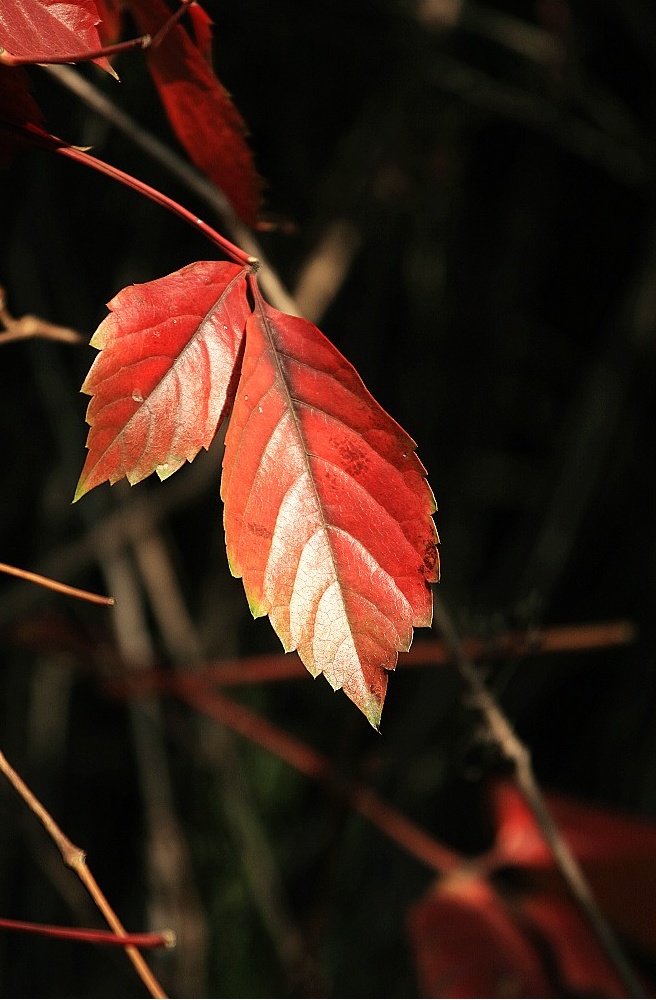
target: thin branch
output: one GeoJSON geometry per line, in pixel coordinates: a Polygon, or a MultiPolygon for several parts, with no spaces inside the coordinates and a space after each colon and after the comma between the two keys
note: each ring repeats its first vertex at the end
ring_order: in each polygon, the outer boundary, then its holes
{"type": "Polygon", "coordinates": [[[95,86],[74,69],[67,66],[49,66],[44,68],[52,78],[74,94],[96,114],[127,137],[131,143],[137,147],[200,198],[220,219],[237,244],[252,257],[259,261],[258,280],[271,304],[280,310],[293,315],[301,314],[298,306],[283,285],[281,280],[253,233],[237,217],[226,195],[194,167],[170,149],[133,118],[120,109],[95,86]]]}
{"type": "MultiPolygon", "coordinates": [[[[151,43],[151,35],[144,35],[126,41],[92,50],[86,50],[82,52],[56,55],[46,53],[27,56],[17,56],[0,47],[0,63],[10,67],[15,67],[27,65],[44,65],[87,62],[115,55],[124,51],[136,48],[146,49],[151,43]]],[[[111,70],[112,75],[117,75],[111,70]]]]}
{"type": "Polygon", "coordinates": [[[25,315],[19,319],[14,318],[6,307],[6,296],[5,289],[0,286],[0,327],[4,327],[4,332],[0,332],[0,345],[24,339],[41,338],[72,344],[87,344],[87,338],[72,329],[51,323],[33,315],[25,315]]]}
{"type": "MultiPolygon", "coordinates": [[[[17,793],[41,823],[57,847],[66,866],[73,870],[91,896],[115,934],[124,937],[128,934],[101,890],[87,865],[84,851],[72,843],[65,835],[50,814],[36,797],[0,751],[0,769],[17,793]]],[[[125,950],[139,976],[153,998],[166,998],[167,997],[138,950],[130,944],[125,950]]]]}
{"type": "Polygon", "coordinates": [[[115,946],[122,947],[131,946],[141,949],[171,948],[175,946],[176,940],[175,934],[171,931],[165,931],[161,933],[143,933],[120,935],[95,929],[75,928],[68,928],[0,917],[0,929],[5,930],[36,934],[41,936],[106,946],[115,946]]]}
{"type": "Polygon", "coordinates": [[[53,591],[105,606],[114,606],[114,597],[108,597],[83,590],[54,580],[50,578],[0,562],[0,572],[37,584],[53,591]]]}
{"type": "Polygon", "coordinates": [[[67,158],[91,168],[111,178],[141,194],[175,214],[192,226],[221,249],[230,259],[239,264],[252,267],[258,264],[257,260],[229,241],[197,216],[163,193],[118,168],[103,161],[76,147],[63,145],[55,147],[53,151],[67,158]]]}
{"type": "Polygon", "coordinates": [[[521,793],[532,812],[559,869],[572,895],[595,934],[602,948],[631,997],[645,997],[644,992],[612,930],[598,906],[582,871],[550,814],[532,769],[529,751],[519,739],[467,656],[447,609],[436,594],[434,604],[436,625],[450,649],[452,658],[468,691],[469,704],[481,713],[490,736],[508,761],[513,764],[515,781],[521,793]]]}
{"type": "MultiPolygon", "coordinates": [[[[626,645],[635,639],[635,629],[629,621],[621,620],[615,622],[552,627],[530,632],[507,632],[483,641],[471,637],[461,640],[466,657],[474,661],[570,652],[580,652],[626,645]]],[[[194,664],[183,678],[186,688],[203,687],[210,683],[225,687],[298,679],[307,676],[307,670],[296,654],[273,654],[227,659],[194,664]]],[[[170,672],[156,670],[125,678],[109,680],[108,685],[113,694],[132,696],[144,695],[154,689],[161,690],[174,689],[179,683],[179,677],[172,677],[170,672]]],[[[447,665],[452,662],[452,653],[448,644],[440,639],[414,643],[410,650],[399,658],[398,669],[447,665]]]]}

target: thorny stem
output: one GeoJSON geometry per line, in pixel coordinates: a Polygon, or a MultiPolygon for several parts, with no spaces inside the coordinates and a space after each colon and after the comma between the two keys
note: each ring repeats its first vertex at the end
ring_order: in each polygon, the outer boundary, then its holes
{"type": "MultiPolygon", "coordinates": [[[[102,892],[86,863],[85,853],[68,839],[50,814],[36,797],[0,751],[0,769],[14,789],[41,823],[59,850],[65,865],[74,871],[91,896],[115,934],[125,937],[127,933],[102,892]]],[[[130,944],[125,950],[135,969],[153,998],[166,998],[166,994],[151,971],[138,950],[130,944]]]]}
{"type": "Polygon", "coordinates": [[[450,649],[452,658],[469,692],[469,704],[481,713],[489,734],[509,762],[513,764],[516,784],[534,816],[539,828],[570,891],[630,996],[644,997],[645,993],[606,919],[601,912],[579,865],[562,836],[548,809],[532,769],[529,751],[520,740],[464,651],[463,645],[447,610],[436,594],[434,600],[435,624],[450,649]]]}
{"type": "Polygon", "coordinates": [[[37,584],[46,588],[63,594],[106,606],[114,606],[114,598],[95,594],[51,579],[47,577],[0,562],[0,572],[37,584]]]}
{"type": "Polygon", "coordinates": [[[217,245],[234,262],[246,267],[256,268],[258,262],[224,237],[197,216],[163,193],[118,168],[104,162],[77,148],[68,146],[59,146],[54,151],[70,159],[80,163],[106,175],[145,196],[154,202],[164,207],[184,220],[217,245]]]}

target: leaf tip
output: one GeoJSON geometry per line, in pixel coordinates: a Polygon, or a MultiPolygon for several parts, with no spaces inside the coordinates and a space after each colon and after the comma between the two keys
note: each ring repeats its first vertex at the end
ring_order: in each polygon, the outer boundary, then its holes
{"type": "Polygon", "coordinates": [[[85,477],[81,475],[76,487],[76,489],[71,503],[75,503],[79,500],[88,492],[88,488],[86,484],[85,477]]]}

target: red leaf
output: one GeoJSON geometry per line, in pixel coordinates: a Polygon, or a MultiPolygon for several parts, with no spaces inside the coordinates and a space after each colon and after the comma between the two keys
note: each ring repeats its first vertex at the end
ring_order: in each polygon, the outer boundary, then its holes
{"type": "MultiPolygon", "coordinates": [[[[11,56],[35,62],[43,62],[67,60],[69,56],[78,57],[86,51],[96,51],[102,47],[97,28],[100,19],[94,0],[12,0],[12,3],[0,5],[0,45],[11,56]]],[[[109,71],[113,72],[105,59],[94,60],[109,71]]]]}
{"type": "MultiPolygon", "coordinates": [[[[246,129],[243,121],[225,89],[207,64],[201,52],[179,24],[175,24],[158,46],[147,50],[148,64],[173,129],[191,159],[226,195],[241,218],[250,226],[256,223],[260,199],[261,183],[254,166],[252,156],[245,140],[246,129]]],[[[141,32],[154,34],[165,24],[170,12],[162,0],[130,0],[130,8],[141,32]]]]}
{"type": "Polygon", "coordinates": [[[253,615],[268,615],[286,650],[296,649],[310,673],[323,673],[335,690],[341,687],[377,727],[388,681],[386,673],[396,665],[397,651],[409,649],[413,627],[430,625],[433,604],[428,583],[438,578],[437,535],[430,515],[436,507],[413,441],[368,393],[355,370],[310,322],[283,314],[261,302],[247,324],[246,348],[233,412],[227,433],[222,484],[228,554],[233,575],[242,577],[253,615]]]}
{"type": "Polygon", "coordinates": [[[414,906],[410,913],[408,927],[415,958],[421,996],[429,997],[548,997],[554,995],[544,972],[540,955],[515,921],[512,913],[498,894],[485,881],[474,876],[459,875],[440,881],[429,895],[414,906]]]}
{"type": "Polygon", "coordinates": [[[193,459],[201,447],[208,448],[232,401],[244,326],[250,309],[246,296],[245,269],[231,263],[197,262],[161,279],[124,289],[109,303],[110,315],[102,322],[90,343],[100,351],[81,390],[93,396],[86,415],[90,428],[87,444],[89,451],[74,499],[107,479],[112,484],[125,475],[132,485],[155,471],[162,480],[193,459]]]}

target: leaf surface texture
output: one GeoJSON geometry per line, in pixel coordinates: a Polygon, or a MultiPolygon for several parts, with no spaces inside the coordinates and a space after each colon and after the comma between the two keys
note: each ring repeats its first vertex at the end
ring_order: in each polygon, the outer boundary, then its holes
{"type": "Polygon", "coordinates": [[[232,263],[211,261],[192,264],[161,279],[124,288],[108,305],[111,311],[96,332],[90,344],[100,350],[81,389],[92,396],[86,413],[90,429],[87,443],[88,453],[75,499],[105,480],[114,483],[124,475],[133,485],[155,471],[162,480],[193,459],[201,447],[208,448],[233,398],[244,327],[250,308],[246,295],[245,269],[232,263]]]}
{"type": "Polygon", "coordinates": [[[429,626],[433,612],[429,583],[438,579],[437,535],[431,516],[436,506],[412,440],[369,394],[354,368],[312,323],[278,312],[261,301],[247,323],[246,347],[232,417],[227,431],[222,488],[228,554],[233,575],[242,577],[252,612],[257,616],[268,614],[286,650],[296,649],[309,671],[315,676],[322,672],[335,689],[342,688],[374,725],[378,725],[387,686],[387,672],[395,667],[398,651],[409,649],[414,626],[429,626]]]}

